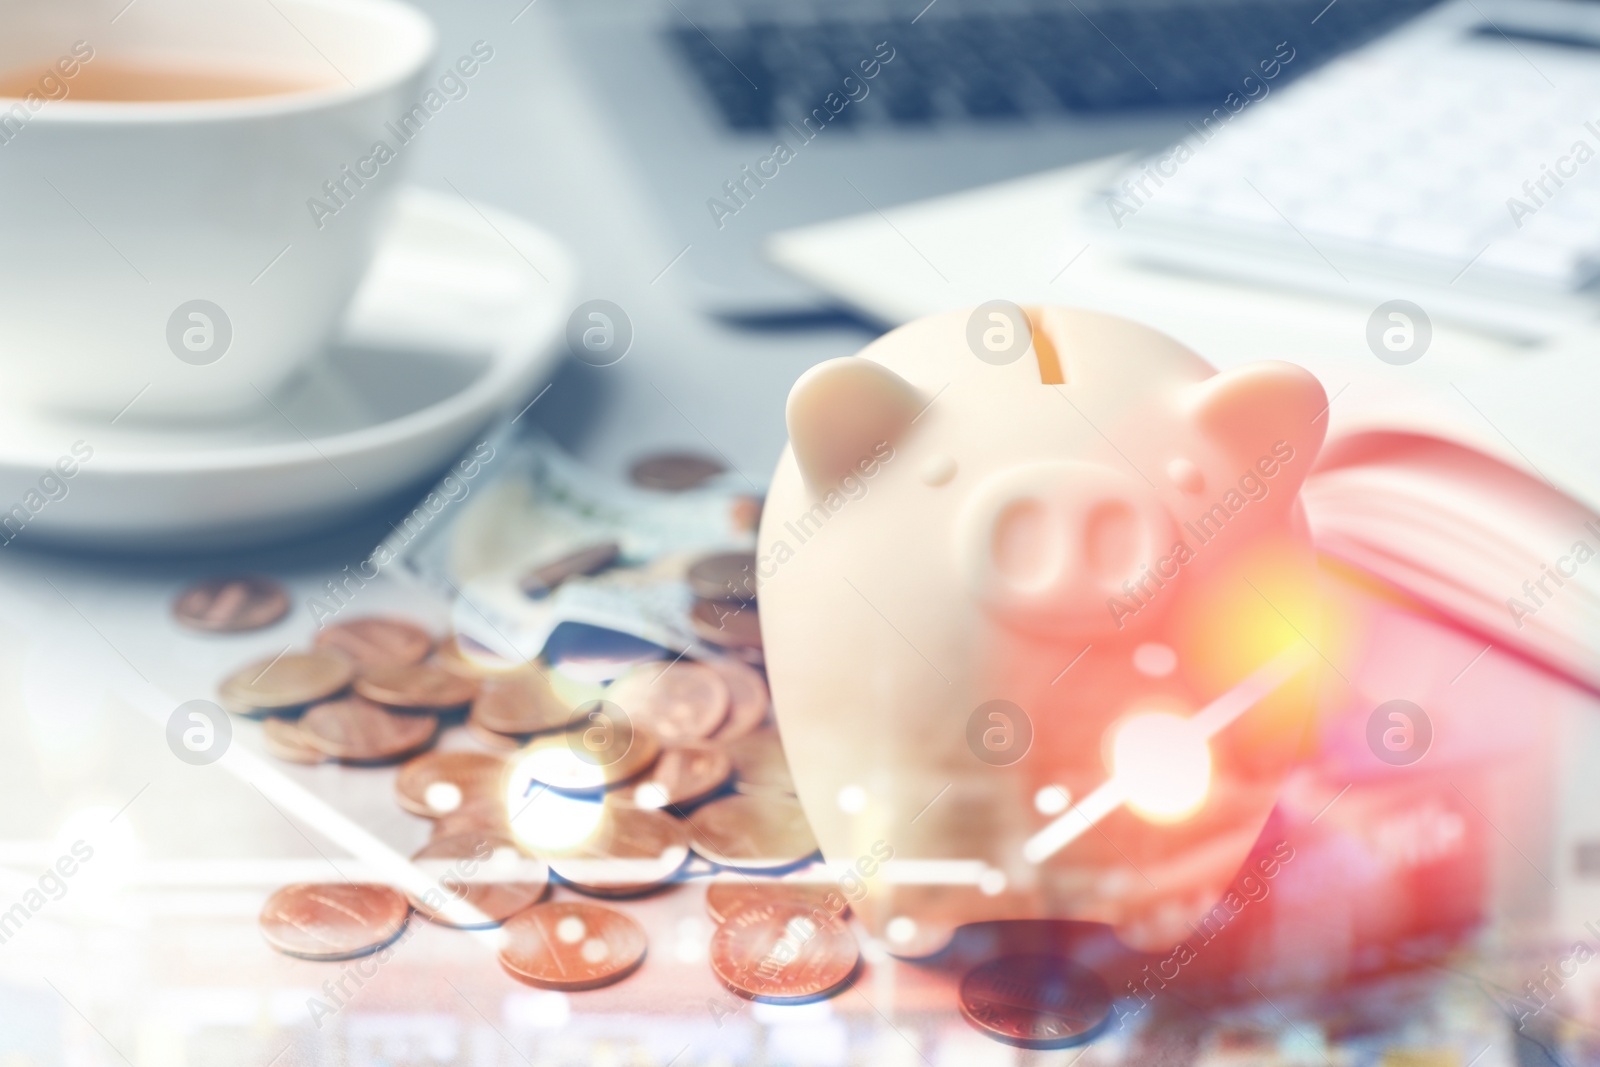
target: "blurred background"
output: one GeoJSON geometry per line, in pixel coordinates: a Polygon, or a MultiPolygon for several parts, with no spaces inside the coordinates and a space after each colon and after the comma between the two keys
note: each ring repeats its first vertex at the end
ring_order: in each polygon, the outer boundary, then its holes
{"type": "MultiPolygon", "coordinates": [[[[0,1065],[407,1064],[1145,1064],[1523,1067],[1600,1062],[1600,828],[1594,817],[1600,586],[1583,565],[1600,545],[1591,359],[1600,217],[1600,6],[1581,0],[1172,0],[778,4],[753,0],[420,1],[439,33],[428,85],[471,55],[479,68],[405,146],[407,201],[330,355],[230,425],[175,429],[140,419],[21,414],[0,437],[0,482],[24,510],[3,543],[0,909],[24,901],[21,929],[0,928],[0,1065]],[[715,927],[692,883],[625,904],[651,943],[640,973],[593,994],[530,988],[502,973],[491,940],[424,923],[373,975],[330,991],[350,966],[274,955],[256,925],[265,895],[286,882],[369,876],[430,840],[426,822],[395,807],[392,769],[273,764],[265,726],[233,716],[238,762],[191,763],[164,732],[177,704],[216,697],[218,679],[305,647],[343,609],[409,619],[483,668],[545,653],[591,684],[659,653],[740,650],[692,621],[683,563],[711,551],[749,550],[761,496],[785,443],[784,398],[801,373],[917,316],[998,299],[1111,310],[1162,328],[1220,367],[1270,357],[1307,365],[1328,389],[1330,448],[1305,497],[1326,566],[1328,637],[1317,723],[1251,860],[1289,841],[1295,858],[1192,965],[1134,951],[1091,924],[972,925],[919,961],[868,942],[857,981],[841,996],[791,1006],[732,996],[706,964],[715,927]],[[1046,949],[1093,967],[1115,1006],[1092,1041],[1034,1051],[985,1037],[958,1011],[960,981],[985,958],[1046,949]],[[171,606],[196,581],[231,574],[267,574],[285,605],[259,629],[207,634],[171,606]],[[636,584],[671,583],[671,612],[541,599],[606,562],[544,573],[599,536],[636,584]],[[80,479],[35,508],[26,494],[76,440],[93,445],[80,479]],[[1395,703],[1424,740],[1398,757],[1373,739],[1373,715],[1395,703]],[[85,839],[96,859],[36,908],[38,875],[85,839]],[[574,618],[652,647],[629,646],[545,643],[574,618]],[[582,519],[530,505],[556,487],[582,519]]],[[[30,167],[26,129],[0,144],[0,169],[30,167]]],[[[139,238],[108,226],[101,238],[139,264],[139,238]]],[[[484,746],[446,716],[450,750],[484,746]]],[[[760,666],[759,632],[741,661],[760,666]]]]}

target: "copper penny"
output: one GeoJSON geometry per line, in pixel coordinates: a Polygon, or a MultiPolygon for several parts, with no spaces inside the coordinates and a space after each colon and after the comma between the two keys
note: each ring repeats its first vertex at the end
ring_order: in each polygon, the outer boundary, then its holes
{"type": "Polygon", "coordinates": [[[728,917],[713,934],[710,950],[711,967],[719,979],[736,993],[756,1000],[786,1003],[803,1002],[827,997],[847,985],[860,965],[859,944],[844,922],[823,910],[792,903],[776,902],[745,908],[728,917]]]}
{"type": "Polygon", "coordinates": [[[433,640],[427,632],[407,621],[382,617],[363,617],[332,625],[318,632],[313,640],[316,647],[333,649],[343,653],[362,668],[416,664],[426,658],[433,645],[433,640]]]}
{"type": "Polygon", "coordinates": [[[554,691],[543,669],[535,665],[529,665],[517,670],[496,675],[483,681],[473,702],[470,719],[485,729],[501,734],[522,735],[567,728],[572,722],[572,710],[554,691]]]}
{"type": "Polygon", "coordinates": [[[638,777],[654,763],[660,751],[660,743],[647,731],[634,728],[621,716],[604,710],[604,702],[596,702],[577,711],[578,728],[563,733],[539,735],[529,742],[513,760],[514,776],[540,783],[559,792],[590,793],[608,789],[638,777]]]}
{"type": "Polygon", "coordinates": [[[668,744],[701,740],[711,735],[726,720],[730,699],[728,686],[719,673],[701,663],[680,660],[673,662],[649,662],[632,668],[605,691],[605,699],[620,706],[634,723],[647,729],[668,744]]]}
{"type": "Polygon", "coordinates": [[[479,798],[468,801],[455,810],[435,818],[430,837],[439,838],[464,834],[491,835],[507,837],[512,835],[504,798],[479,798]]]}
{"type": "Polygon", "coordinates": [[[173,615],[179,623],[192,629],[211,632],[241,632],[264,628],[280,620],[289,610],[290,602],[286,591],[276,581],[260,576],[242,576],[212,579],[187,588],[173,603],[173,615]]]}
{"type": "Polygon", "coordinates": [[[429,663],[417,663],[369,668],[354,683],[355,692],[368,699],[392,708],[404,710],[434,711],[459,707],[471,701],[477,693],[478,683],[429,663]]]}
{"type": "Polygon", "coordinates": [[[743,649],[759,649],[762,645],[758,608],[753,604],[734,604],[697,598],[692,608],[689,619],[691,628],[698,637],[713,644],[728,648],[743,649]]]}
{"type": "Polygon", "coordinates": [[[484,728],[469,716],[464,725],[468,734],[483,745],[498,750],[510,752],[522,747],[528,738],[522,736],[501,734],[484,728]]]}
{"type": "Polygon", "coordinates": [[[737,790],[753,792],[776,792],[794,795],[795,787],[778,733],[774,728],[766,727],[728,742],[725,746],[734,767],[737,790]]]}
{"type": "Polygon", "coordinates": [[[572,991],[597,988],[619,981],[635,971],[643,961],[648,946],[644,930],[635,920],[609,907],[591,903],[559,901],[537,905],[512,918],[503,928],[505,942],[498,955],[503,968],[515,978],[543,988],[572,991]]]}
{"type": "Polygon", "coordinates": [[[629,472],[630,479],[637,487],[669,492],[680,492],[698,487],[725,470],[724,464],[699,454],[663,452],[646,456],[633,464],[629,472]]]}
{"type": "Polygon", "coordinates": [[[396,714],[361,697],[350,698],[316,705],[306,712],[299,724],[302,735],[310,746],[338,760],[351,763],[381,763],[395,761],[419,751],[432,743],[437,733],[437,721],[431,717],[396,714]]]}
{"type": "Polygon", "coordinates": [[[284,761],[308,765],[322,764],[329,758],[325,753],[313,747],[306,740],[297,721],[271,717],[263,722],[263,746],[269,754],[284,761]]]}
{"type": "Polygon", "coordinates": [[[707,797],[725,785],[732,773],[732,763],[725,751],[709,743],[699,742],[664,747],[650,773],[632,789],[633,803],[643,809],[663,809],[689,806],[707,797]]]}
{"type": "Polygon", "coordinates": [[[395,782],[396,797],[400,806],[411,813],[430,818],[439,818],[471,803],[486,800],[503,800],[506,763],[502,757],[470,751],[435,751],[416,757],[401,767],[395,782]]]}
{"type": "Polygon", "coordinates": [[[761,668],[765,667],[764,649],[758,645],[746,648],[732,647],[727,648],[728,654],[754,667],[761,668]]]}
{"type": "Polygon", "coordinates": [[[608,806],[598,826],[581,845],[569,850],[542,853],[554,873],[578,891],[606,897],[640,896],[668,884],[689,859],[688,834],[683,823],[661,812],[625,806],[608,806]]]}
{"type": "Polygon", "coordinates": [[[527,595],[535,597],[546,595],[559,584],[569,578],[594,573],[612,564],[620,554],[620,545],[615,542],[605,542],[585,547],[560,558],[543,564],[529,571],[519,582],[521,590],[527,595]]]}
{"type": "Polygon", "coordinates": [[[843,894],[836,885],[758,881],[735,877],[710,883],[706,892],[706,908],[714,922],[721,924],[733,915],[748,908],[784,904],[832,913],[841,917],[849,912],[848,904],[843,894]]]}
{"type": "Polygon", "coordinates": [[[693,595],[706,600],[732,602],[748,602],[756,600],[756,556],[750,552],[726,552],[703,557],[692,564],[687,573],[687,580],[693,595]]]}
{"type": "Polygon", "coordinates": [[[454,674],[475,680],[491,677],[503,672],[520,668],[523,664],[503,657],[486,647],[462,635],[453,635],[440,642],[430,662],[454,674]]]}
{"type": "Polygon", "coordinates": [[[1087,1042],[1097,1036],[1109,1021],[1112,1004],[1106,985],[1094,972],[1064,959],[1045,955],[1018,955],[993,959],[967,972],[960,985],[959,1002],[962,1015],[981,1032],[1004,1043],[1028,1049],[1060,1049],[1087,1042]]]}
{"type": "Polygon", "coordinates": [[[736,794],[710,801],[695,811],[690,822],[693,850],[711,862],[734,869],[756,871],[773,870],[793,866],[816,852],[817,846],[799,801],[775,792],[758,796],[736,794]]]}
{"type": "Polygon", "coordinates": [[[718,657],[702,661],[717,672],[728,686],[730,697],[728,717],[710,738],[717,742],[727,742],[750,734],[766,721],[771,707],[770,693],[762,675],[751,666],[730,657],[718,657]]]}
{"type": "Polygon", "coordinates": [[[258,918],[263,937],[273,948],[288,955],[313,960],[344,960],[372,953],[393,941],[404,930],[410,910],[404,896],[390,887],[377,884],[328,883],[291,885],[275,891],[267,900],[258,918]]]}
{"type": "Polygon", "coordinates": [[[548,890],[549,872],[544,862],[522,854],[511,837],[485,831],[434,838],[412,856],[412,862],[435,883],[433,889],[421,896],[410,896],[411,906],[426,918],[438,924],[466,929],[495,926],[538,902],[548,890]]]}
{"type": "Polygon", "coordinates": [[[257,661],[237,671],[226,679],[219,688],[220,697],[228,706],[260,709],[280,709],[298,707],[331,697],[349,685],[354,673],[353,665],[343,656],[327,650],[315,650],[305,653],[286,653],[276,657],[257,661]]]}

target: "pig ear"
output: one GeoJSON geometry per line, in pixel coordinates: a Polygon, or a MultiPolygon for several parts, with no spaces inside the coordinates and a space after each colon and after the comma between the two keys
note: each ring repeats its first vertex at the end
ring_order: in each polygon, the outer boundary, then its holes
{"type": "Polygon", "coordinates": [[[843,476],[874,455],[875,450],[898,439],[918,415],[924,403],[916,389],[898,375],[868,358],[846,357],[825,361],[809,369],[792,388],[787,401],[786,420],[793,452],[808,485],[819,493],[833,487],[843,476]]]}
{"type": "Polygon", "coordinates": [[[1328,399],[1319,380],[1304,368],[1283,361],[1258,361],[1230,369],[1194,386],[1191,409],[1201,432],[1247,462],[1272,454],[1282,441],[1292,448],[1300,475],[1306,473],[1322,444],[1327,424],[1328,399]]]}

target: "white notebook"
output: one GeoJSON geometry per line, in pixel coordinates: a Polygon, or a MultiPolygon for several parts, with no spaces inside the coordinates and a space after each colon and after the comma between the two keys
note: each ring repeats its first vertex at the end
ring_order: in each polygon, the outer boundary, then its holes
{"type": "Polygon", "coordinates": [[[1173,335],[1220,368],[1263,357],[1295,361],[1319,375],[1331,398],[1328,452],[1306,489],[1308,511],[1321,545],[1485,634],[1488,642],[1518,649],[1592,686],[1600,687],[1600,522],[1587,526],[1600,512],[1600,329],[1586,324],[1536,346],[1523,346],[1435,321],[1428,349],[1414,364],[1394,365],[1376,357],[1366,338],[1376,303],[1318,297],[1138,266],[1105,246],[1104,236],[1082,223],[1082,204],[1128,161],[1115,158],[935,200],[778,234],[768,246],[772,260],[878,320],[893,323],[994,298],[1087,307],[1133,318],[1173,335]],[[1598,554],[1577,564],[1579,541],[1598,554]],[[1558,585],[1545,568],[1572,572],[1558,585]]]}

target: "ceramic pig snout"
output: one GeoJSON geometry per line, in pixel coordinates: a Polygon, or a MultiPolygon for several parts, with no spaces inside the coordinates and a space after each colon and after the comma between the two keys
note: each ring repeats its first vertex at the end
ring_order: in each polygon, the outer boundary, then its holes
{"type": "Polygon", "coordinates": [[[972,596],[1001,622],[1047,634],[1078,636],[1116,628],[1104,605],[1108,598],[1121,596],[1140,575],[1141,564],[1159,555],[1173,540],[1174,521],[1153,493],[1129,476],[1097,464],[1065,461],[1027,464],[992,475],[976,489],[961,526],[961,561],[972,596]]]}

